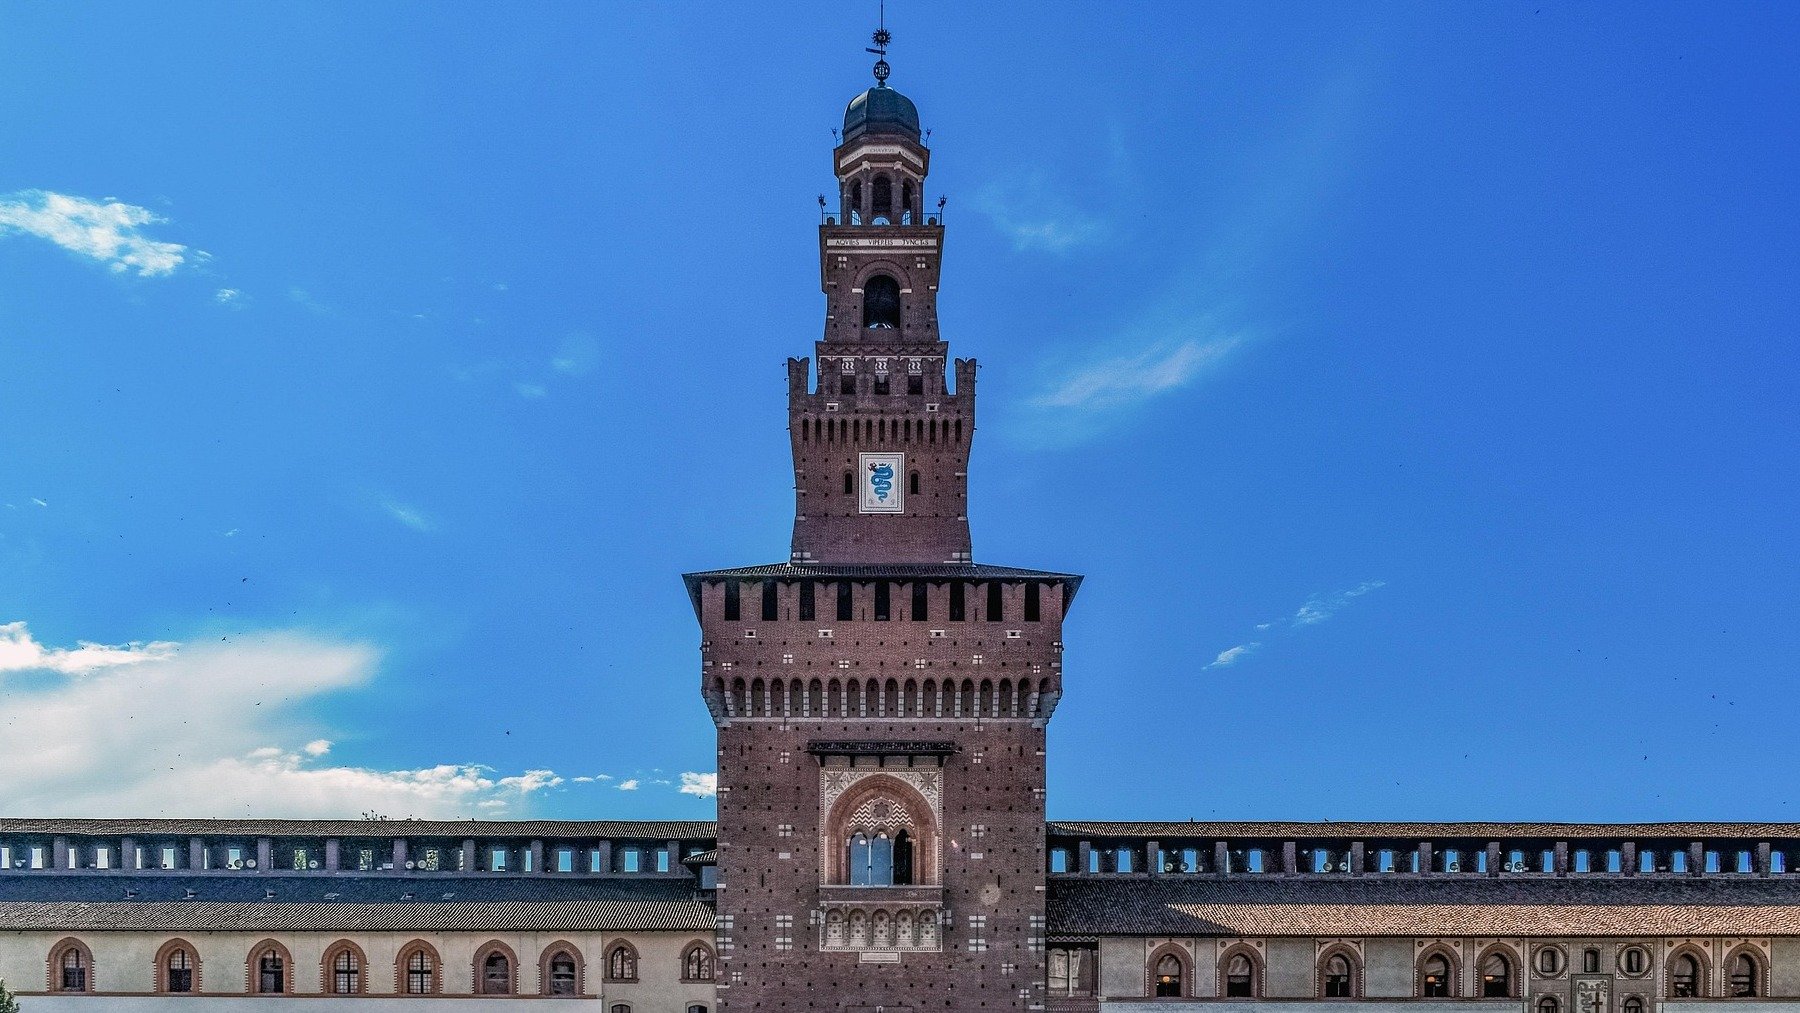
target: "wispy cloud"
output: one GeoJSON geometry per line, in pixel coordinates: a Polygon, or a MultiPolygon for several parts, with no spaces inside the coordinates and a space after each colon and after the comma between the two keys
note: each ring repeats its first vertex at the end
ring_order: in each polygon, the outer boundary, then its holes
{"type": "MultiPolygon", "coordinates": [[[[1316,626],[1327,621],[1356,599],[1385,586],[1385,581],[1369,580],[1347,589],[1312,595],[1290,617],[1258,623],[1254,627],[1258,633],[1279,636],[1292,631],[1316,626]]],[[[1257,640],[1244,643],[1222,650],[1204,669],[1229,667],[1263,646],[1264,641],[1257,640]]]]}
{"type": "Polygon", "coordinates": [[[679,793],[705,798],[715,798],[717,793],[717,773],[681,772],[679,793]]]}
{"type": "Polygon", "coordinates": [[[227,287],[217,290],[213,299],[217,304],[233,308],[240,309],[246,304],[247,298],[241,290],[227,287]]]}
{"type": "Polygon", "coordinates": [[[1182,337],[1160,341],[1125,354],[1077,366],[1059,378],[1033,400],[1034,407],[1069,409],[1124,409],[1188,386],[1244,344],[1243,336],[1232,334],[1182,337]]]}
{"type": "Polygon", "coordinates": [[[1295,626],[1312,625],[1326,621],[1356,598],[1385,586],[1384,581],[1367,581],[1353,588],[1324,595],[1315,596],[1300,607],[1291,619],[1295,626]]]}
{"type": "Polygon", "coordinates": [[[1041,168],[989,183],[975,194],[974,206],[1010,239],[1016,251],[1061,254],[1104,238],[1107,231],[1104,221],[1076,205],[1069,195],[1070,187],[1053,179],[1041,168]]]}
{"type": "Polygon", "coordinates": [[[548,388],[541,384],[518,382],[514,384],[514,391],[520,396],[527,399],[540,399],[548,395],[548,388]]]}
{"type": "Polygon", "coordinates": [[[162,223],[166,220],[145,208],[106,198],[99,200],[35,189],[19,191],[0,198],[0,235],[19,233],[45,239],[68,251],[103,263],[114,273],[134,273],[141,277],[166,276],[194,257],[205,256],[181,244],[150,239],[141,228],[162,223]]]}
{"type": "Polygon", "coordinates": [[[1259,642],[1250,642],[1222,650],[1212,662],[1204,667],[1209,669],[1223,667],[1228,667],[1250,652],[1261,646],[1259,642]]]}
{"type": "Polygon", "coordinates": [[[584,333],[575,333],[564,338],[551,362],[551,368],[557,373],[568,376],[582,376],[592,371],[599,362],[599,345],[592,337],[584,333]]]}
{"type": "Polygon", "coordinates": [[[394,520],[418,532],[427,533],[436,530],[436,524],[426,515],[418,509],[391,499],[384,499],[381,504],[384,511],[394,520]]]}
{"type": "Polygon", "coordinates": [[[619,782],[616,786],[617,790],[622,791],[636,791],[640,786],[640,781],[636,777],[619,782]]]}
{"type": "Polygon", "coordinates": [[[22,622],[5,624],[5,689],[0,694],[0,811],[46,815],[351,817],[369,809],[397,816],[452,818],[506,806],[555,787],[561,779],[544,769],[504,778],[480,763],[450,762],[403,770],[329,764],[332,741],[306,733],[315,700],[366,683],[375,672],[376,654],[370,647],[290,632],[250,633],[178,644],[164,641],[144,645],[48,647],[38,643],[22,622]]]}

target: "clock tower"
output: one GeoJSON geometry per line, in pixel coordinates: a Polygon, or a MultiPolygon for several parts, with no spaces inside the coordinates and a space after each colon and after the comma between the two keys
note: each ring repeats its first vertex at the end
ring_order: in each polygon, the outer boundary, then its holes
{"type": "MultiPolygon", "coordinates": [[[[788,360],[789,425],[796,499],[792,544],[785,562],[686,574],[685,581],[701,627],[702,692],[718,730],[718,1000],[721,1011],[854,1010],[858,1013],[1032,1009],[1044,1003],[1045,729],[1061,695],[1062,620],[1081,578],[1066,573],[975,563],[970,535],[966,478],[975,426],[976,362],[950,359],[936,307],[944,238],[943,201],[928,207],[923,194],[930,160],[913,102],[888,85],[885,57],[875,64],[876,85],[850,100],[833,160],[839,199],[822,207],[819,251],[826,320],[814,357],[788,360]]],[[[880,30],[873,50],[884,57],[889,33],[880,30]]]]}

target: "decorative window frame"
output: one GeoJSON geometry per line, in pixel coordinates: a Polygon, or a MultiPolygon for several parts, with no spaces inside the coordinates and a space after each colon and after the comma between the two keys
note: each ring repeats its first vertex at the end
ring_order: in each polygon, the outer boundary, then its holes
{"type": "Polygon", "coordinates": [[[1770,992],[1769,983],[1770,960],[1762,948],[1750,942],[1742,942],[1727,949],[1719,964],[1718,981],[1718,996],[1725,999],[1739,998],[1726,994],[1731,986],[1732,971],[1738,958],[1747,955],[1755,964],[1757,977],[1755,989],[1752,996],[1743,998],[1767,998],[1770,992]]]}
{"type": "Polygon", "coordinates": [[[1326,946],[1319,951],[1315,964],[1315,997],[1332,1001],[1355,1001],[1364,998],[1365,972],[1361,953],[1351,943],[1337,942],[1326,946]],[[1349,962],[1351,977],[1351,995],[1347,997],[1327,997],[1325,991],[1325,970],[1328,960],[1341,955],[1349,962]]]}
{"type": "Polygon", "coordinates": [[[484,967],[488,958],[497,952],[508,960],[508,991],[501,994],[515,996],[520,995],[519,986],[520,969],[518,957],[513,949],[501,940],[493,939],[484,943],[475,950],[471,963],[471,993],[477,995],[490,995],[495,994],[484,991],[485,981],[484,967]]]}
{"type": "Polygon", "coordinates": [[[1446,960],[1449,970],[1449,988],[1448,995],[1440,998],[1459,999],[1464,991],[1463,972],[1461,957],[1454,947],[1440,942],[1430,944],[1421,948],[1414,959],[1414,998],[1426,998],[1424,968],[1427,961],[1434,956],[1441,956],[1446,960]]]}
{"type": "MultiPolygon", "coordinates": [[[[1675,967],[1679,959],[1685,956],[1692,956],[1696,962],[1697,972],[1695,987],[1695,998],[1707,998],[1715,995],[1712,988],[1713,970],[1704,948],[1691,942],[1684,942],[1671,948],[1663,959],[1660,974],[1664,998],[1672,998],[1674,994],[1673,980],[1675,967]]],[[[1653,965],[1646,973],[1645,977],[1660,970],[1653,965]]]]}
{"type": "Polygon", "coordinates": [[[322,952],[320,964],[320,992],[324,995],[368,995],[369,979],[369,963],[363,949],[352,940],[346,938],[336,940],[327,945],[322,952]],[[335,991],[335,972],[334,963],[336,955],[346,950],[352,951],[358,962],[357,990],[350,993],[340,993],[335,991]]]}
{"type": "Polygon", "coordinates": [[[1238,941],[1224,948],[1217,958],[1215,990],[1219,998],[1227,998],[1227,967],[1233,958],[1240,955],[1246,956],[1251,965],[1252,979],[1252,995],[1246,998],[1259,1001],[1266,995],[1266,961],[1256,945],[1243,941],[1238,941]]]}
{"type": "Polygon", "coordinates": [[[628,940],[619,940],[607,946],[604,951],[603,978],[604,982],[638,982],[641,977],[641,954],[628,940]],[[630,974],[626,976],[615,976],[613,972],[613,955],[622,950],[630,955],[630,974]]]}
{"type": "Polygon", "coordinates": [[[1147,956],[1144,966],[1144,996],[1154,998],[1158,966],[1165,957],[1174,956],[1180,964],[1179,981],[1179,995],[1183,998],[1195,998],[1195,972],[1196,962],[1194,956],[1187,947],[1177,941],[1167,941],[1157,947],[1147,956]]]}
{"type": "Polygon", "coordinates": [[[573,959],[575,967],[575,997],[586,996],[586,972],[585,959],[581,949],[567,939],[557,939],[545,947],[541,952],[539,960],[539,994],[543,996],[551,996],[551,962],[558,953],[566,953],[573,959]]]}
{"type": "Polygon", "coordinates": [[[91,948],[79,937],[69,936],[57,941],[49,950],[46,959],[46,991],[53,994],[93,994],[96,990],[97,967],[91,948]],[[80,990],[66,990],[61,987],[62,962],[65,954],[71,950],[81,952],[85,965],[84,987],[80,990]]]}
{"type": "Polygon", "coordinates": [[[244,961],[245,975],[245,992],[250,995],[293,995],[295,991],[295,967],[290,950],[277,939],[270,937],[259,941],[249,948],[244,961]],[[282,960],[282,991],[277,993],[267,993],[259,991],[260,979],[259,963],[263,954],[272,948],[282,960]]]}
{"type": "Polygon", "coordinates": [[[202,993],[202,978],[203,962],[198,948],[185,938],[175,937],[163,943],[153,958],[153,989],[157,995],[193,995],[202,993]],[[178,949],[186,951],[191,962],[191,988],[189,992],[177,993],[168,990],[168,971],[167,962],[172,953],[178,949]]]}
{"type": "Polygon", "coordinates": [[[398,949],[394,964],[395,976],[395,994],[400,997],[423,995],[444,995],[443,979],[444,962],[434,945],[422,938],[416,938],[407,942],[398,949]],[[408,964],[412,955],[421,951],[430,958],[432,965],[432,978],[431,991],[423,993],[408,992],[408,964]]]}
{"type": "Polygon", "coordinates": [[[1482,980],[1483,968],[1489,957],[1498,954],[1508,963],[1507,990],[1506,1000],[1518,1000],[1524,995],[1522,976],[1525,966],[1518,950],[1509,944],[1502,942],[1493,942],[1478,950],[1473,966],[1473,980],[1471,984],[1472,998],[1487,998],[1482,980]]]}
{"type": "Polygon", "coordinates": [[[716,949],[703,940],[695,940],[681,950],[678,968],[679,980],[683,983],[712,983],[718,979],[718,961],[716,949]],[[688,956],[696,950],[703,950],[708,954],[709,960],[707,965],[711,972],[709,977],[688,977],[688,956]]]}

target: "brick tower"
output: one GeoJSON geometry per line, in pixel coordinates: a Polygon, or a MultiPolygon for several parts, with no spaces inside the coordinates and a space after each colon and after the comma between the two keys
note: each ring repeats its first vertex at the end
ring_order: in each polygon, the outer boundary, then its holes
{"type": "Polygon", "coordinates": [[[876,62],[876,86],[852,99],[832,162],[840,185],[837,212],[825,209],[819,240],[826,319],[814,376],[808,359],[789,359],[789,413],[797,507],[788,562],[684,575],[701,626],[702,691],[718,730],[718,861],[719,1007],[725,1011],[853,1010],[859,1013],[1029,1009],[1043,1004],[1045,728],[1061,693],[1061,621],[1081,579],[1073,575],[974,563],[967,516],[966,476],[975,417],[975,362],[957,359],[952,389],[935,309],[944,231],[942,208],[923,205],[929,160],[914,103],[887,85],[888,64],[876,62]]]}

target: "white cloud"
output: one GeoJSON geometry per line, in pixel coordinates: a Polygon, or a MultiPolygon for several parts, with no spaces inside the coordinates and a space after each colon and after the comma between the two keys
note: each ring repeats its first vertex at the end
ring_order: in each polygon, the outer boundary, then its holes
{"type": "Polygon", "coordinates": [[[1228,667],[1250,652],[1261,646],[1259,642],[1251,642],[1230,648],[1219,653],[1213,661],[1204,668],[1228,667]]]}
{"type": "Polygon", "coordinates": [[[518,382],[514,384],[514,391],[522,397],[529,399],[539,399],[547,396],[548,390],[544,385],[533,383],[518,382]]]}
{"type": "Polygon", "coordinates": [[[47,509],[48,504],[46,500],[32,496],[31,502],[40,507],[46,507],[47,509]]]}
{"type": "Polygon", "coordinates": [[[244,304],[246,298],[241,290],[233,288],[220,288],[215,294],[214,299],[218,304],[235,308],[241,308],[244,304]]]}
{"type": "Polygon", "coordinates": [[[136,643],[114,646],[81,641],[75,649],[49,649],[38,643],[29,632],[24,621],[0,624],[0,672],[44,670],[70,675],[81,675],[105,668],[166,659],[174,655],[177,645],[169,642],[136,643]]]}
{"type": "Polygon", "coordinates": [[[393,519],[406,526],[420,532],[429,532],[435,530],[436,526],[434,522],[418,509],[390,499],[382,501],[382,507],[393,519]]]}
{"type": "Polygon", "coordinates": [[[682,772],[680,776],[679,792],[702,798],[712,798],[717,796],[717,773],[682,772]]]}
{"type": "Polygon", "coordinates": [[[1040,170],[1028,172],[988,185],[975,195],[974,204],[977,210],[989,217],[997,228],[1011,239],[1014,249],[1021,252],[1043,252],[1059,254],[1103,238],[1107,231],[1103,222],[1077,208],[1067,195],[1067,187],[1052,182],[1046,173],[1040,170]]]}
{"type": "Polygon", "coordinates": [[[396,770],[321,765],[330,740],[306,736],[303,713],[316,699],[361,685],[373,676],[377,654],[367,646],[283,632],[232,635],[218,641],[117,648],[49,649],[37,644],[21,622],[5,625],[5,668],[35,676],[9,684],[0,695],[0,812],[51,816],[279,816],[300,818],[351,817],[369,810],[400,816],[458,818],[496,801],[553,786],[554,773],[535,770],[507,779],[478,764],[459,762],[396,770]],[[305,741],[299,749],[273,744],[305,741]]]}
{"type": "Polygon", "coordinates": [[[105,263],[113,273],[134,272],[142,278],[168,275],[192,256],[204,256],[180,244],[151,240],[139,228],[165,221],[147,209],[108,198],[99,200],[39,190],[22,190],[0,198],[0,236],[12,231],[43,238],[69,251],[105,263]]]}
{"type": "Polygon", "coordinates": [[[500,778],[497,783],[502,788],[516,791],[522,795],[557,787],[564,783],[564,779],[551,770],[543,769],[527,770],[523,775],[500,778]]]}
{"type": "Polygon", "coordinates": [[[587,375],[599,362],[599,346],[591,336],[579,333],[570,335],[562,341],[556,354],[551,361],[552,368],[559,373],[571,376],[587,375]]]}
{"type": "Polygon", "coordinates": [[[1177,341],[1162,341],[1132,353],[1083,365],[1070,372],[1034,401],[1036,408],[1102,409],[1128,407],[1189,384],[1244,343],[1242,336],[1229,335],[1206,338],[1191,337],[1177,341]]]}
{"type": "Polygon", "coordinates": [[[638,790],[640,783],[638,779],[634,778],[622,781],[616,786],[619,791],[633,791],[638,790]]]}
{"type": "Polygon", "coordinates": [[[1384,581],[1367,581],[1353,588],[1329,594],[1315,596],[1302,605],[1292,618],[1295,626],[1312,625],[1326,621],[1354,599],[1384,586],[1384,581]]]}

